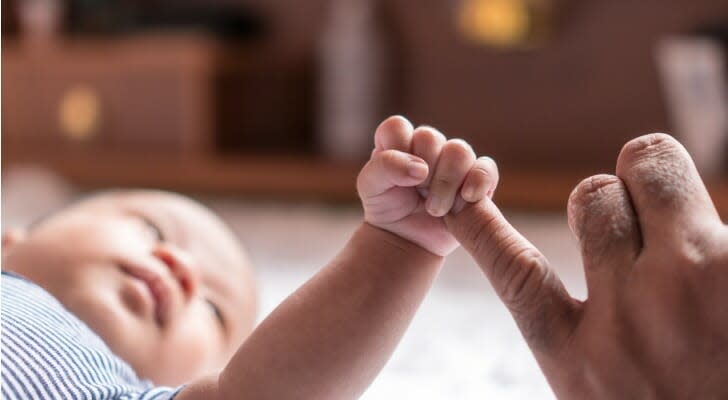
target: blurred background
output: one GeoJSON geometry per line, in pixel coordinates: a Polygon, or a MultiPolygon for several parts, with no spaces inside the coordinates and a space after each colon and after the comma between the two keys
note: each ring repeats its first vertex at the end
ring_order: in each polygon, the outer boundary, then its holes
{"type": "MultiPolygon", "coordinates": [[[[372,148],[372,131],[383,117],[401,113],[417,124],[432,124],[451,137],[465,138],[479,154],[496,158],[503,176],[495,200],[559,269],[573,294],[585,296],[577,251],[562,214],[573,185],[590,174],[612,171],[619,149],[629,139],[648,132],[667,131],[682,141],[693,155],[723,216],[728,215],[728,62],[728,2],[721,0],[654,0],[632,1],[590,0],[270,0],[4,0],[2,4],[2,226],[22,225],[93,189],[122,186],[163,188],[191,194],[224,215],[245,242],[258,266],[263,296],[262,316],[337,252],[361,218],[354,186],[356,174],[372,148]]],[[[500,398],[549,397],[550,393],[513,325],[468,257],[457,251],[393,359],[367,395],[371,398],[411,397],[476,399],[490,393],[500,398]]]]}
{"type": "Polygon", "coordinates": [[[621,145],[630,138],[653,131],[669,132],[686,142],[717,189],[726,170],[726,107],[725,58],[728,3],[717,0],[651,0],[636,2],[597,0],[461,0],[446,1],[368,0],[257,1],[253,0],[180,1],[98,0],[9,0],[3,2],[2,79],[3,167],[31,163],[45,165],[82,186],[139,185],[208,192],[346,201],[354,199],[353,178],[371,148],[371,134],[378,121],[390,114],[404,114],[416,124],[432,124],[450,136],[466,138],[480,154],[489,154],[499,162],[504,177],[499,199],[503,205],[531,209],[561,209],[570,189],[579,179],[595,172],[610,171],[621,145]]]}

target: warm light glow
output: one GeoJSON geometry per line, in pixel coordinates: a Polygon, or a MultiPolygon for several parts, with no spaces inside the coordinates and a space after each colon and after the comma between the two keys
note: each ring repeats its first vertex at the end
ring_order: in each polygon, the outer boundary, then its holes
{"type": "Polygon", "coordinates": [[[530,17],[528,7],[523,0],[464,0],[459,13],[459,25],[464,34],[471,39],[491,45],[506,46],[518,45],[527,39],[529,33],[530,17]]]}
{"type": "Polygon", "coordinates": [[[59,121],[62,132],[68,137],[75,140],[85,140],[90,138],[95,133],[100,121],[100,102],[96,93],[86,86],[77,86],[68,90],[61,99],[59,106],[59,121]]]}

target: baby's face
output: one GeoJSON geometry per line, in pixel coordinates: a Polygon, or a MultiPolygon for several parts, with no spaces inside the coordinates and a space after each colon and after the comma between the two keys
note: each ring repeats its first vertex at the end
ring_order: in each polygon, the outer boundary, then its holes
{"type": "Polygon", "coordinates": [[[208,210],[183,197],[163,192],[140,191],[106,194],[89,199],[53,215],[24,235],[8,236],[3,241],[3,268],[22,274],[46,289],[102,337],[111,349],[134,367],[140,377],[150,379],[159,384],[179,384],[222,368],[252,328],[255,311],[255,288],[248,261],[231,232],[208,210]]]}

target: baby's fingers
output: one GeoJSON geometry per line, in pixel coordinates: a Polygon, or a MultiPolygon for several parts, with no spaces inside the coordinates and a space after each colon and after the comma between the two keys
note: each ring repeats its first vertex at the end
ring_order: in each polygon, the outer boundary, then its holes
{"type": "Polygon", "coordinates": [[[464,200],[468,202],[478,202],[487,196],[491,198],[498,184],[499,176],[497,165],[490,157],[485,156],[477,159],[468,173],[463,184],[461,191],[461,195],[464,200]]]}
{"type": "Polygon", "coordinates": [[[470,146],[462,140],[456,139],[451,139],[443,147],[433,176],[430,185],[426,204],[426,208],[429,214],[436,217],[442,216],[448,213],[452,208],[461,186],[467,174],[475,160],[475,154],[470,146]]]}
{"type": "Polygon", "coordinates": [[[368,163],[364,166],[357,179],[357,190],[361,199],[368,199],[379,195],[394,187],[413,187],[425,180],[428,174],[428,167],[426,162],[420,158],[398,150],[382,150],[374,153],[368,163]]]}
{"type": "Polygon", "coordinates": [[[375,142],[375,152],[385,150],[397,150],[409,152],[410,150],[413,132],[413,126],[407,119],[401,116],[391,116],[383,121],[376,129],[374,138],[375,142]]]}

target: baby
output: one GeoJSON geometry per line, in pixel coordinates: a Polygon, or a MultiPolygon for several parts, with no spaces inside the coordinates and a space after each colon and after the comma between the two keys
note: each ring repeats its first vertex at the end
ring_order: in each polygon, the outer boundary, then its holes
{"type": "Polygon", "coordinates": [[[443,259],[458,246],[442,218],[494,194],[498,172],[491,158],[477,158],[469,145],[461,140],[449,140],[431,127],[415,128],[402,117],[390,117],[377,128],[373,154],[358,176],[357,189],[365,211],[364,221],[338,256],[281,304],[255,330],[255,288],[250,263],[227,227],[204,207],[178,195],[153,191],[115,191],[86,199],[43,220],[26,232],[8,232],[3,236],[2,347],[2,396],[6,399],[26,398],[223,399],[333,399],[356,398],[365,390],[388,359],[441,266],[443,259]]]}

